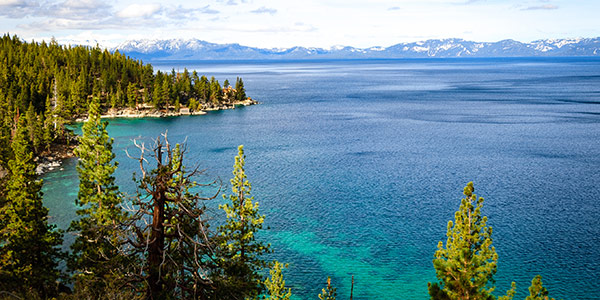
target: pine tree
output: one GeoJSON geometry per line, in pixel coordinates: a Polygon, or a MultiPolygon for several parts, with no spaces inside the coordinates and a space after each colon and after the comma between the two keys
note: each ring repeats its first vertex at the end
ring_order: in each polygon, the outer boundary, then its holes
{"type": "Polygon", "coordinates": [[[42,181],[37,179],[34,162],[24,118],[20,118],[17,124],[16,132],[11,145],[13,154],[13,159],[9,161],[10,176],[7,188],[6,199],[1,203],[0,212],[1,227],[0,232],[0,290],[16,291],[20,293],[27,293],[34,291],[44,298],[55,294],[60,273],[57,268],[57,261],[62,255],[58,247],[62,244],[62,236],[60,232],[56,231],[55,226],[48,224],[48,209],[43,206],[42,199],[42,181]]]}
{"type": "Polygon", "coordinates": [[[170,81],[168,77],[167,77],[163,80],[162,85],[160,91],[161,93],[160,98],[161,108],[165,108],[168,110],[171,100],[171,85],[170,81]]]}
{"type": "Polygon", "coordinates": [[[122,239],[117,229],[120,223],[126,218],[126,214],[121,207],[122,196],[118,190],[113,174],[117,167],[118,163],[113,161],[115,156],[112,151],[113,139],[109,137],[106,129],[107,123],[100,120],[100,111],[98,99],[94,98],[90,106],[88,119],[82,127],[83,134],[74,153],[79,157],[77,168],[79,175],[79,191],[76,203],[80,208],[77,212],[82,218],[72,222],[70,230],[78,232],[78,236],[72,246],[73,253],[69,261],[69,268],[74,271],[78,283],[85,285],[91,285],[100,290],[105,280],[114,275],[113,271],[118,272],[117,268],[123,259],[119,254],[118,247],[122,239]]]}
{"type": "Polygon", "coordinates": [[[328,277],[327,282],[327,287],[322,289],[322,292],[318,296],[320,300],[335,300],[337,296],[337,288],[332,287],[331,284],[331,279],[332,278],[328,277]]]}
{"type": "Polygon", "coordinates": [[[480,215],[484,199],[473,194],[474,188],[470,181],[463,191],[465,196],[462,200],[459,209],[455,214],[455,223],[449,221],[448,225],[446,246],[440,240],[433,263],[439,283],[429,283],[429,293],[432,299],[495,299],[490,293],[494,290],[493,283],[493,276],[496,272],[498,257],[492,243],[492,228],[487,225],[487,217],[480,215]]]}
{"type": "Polygon", "coordinates": [[[506,292],[506,295],[502,296],[499,297],[498,300],[511,300],[513,299],[515,294],[516,294],[516,284],[517,283],[513,282],[511,284],[511,289],[506,292]]]}
{"type": "Polygon", "coordinates": [[[286,264],[284,265],[275,260],[272,267],[269,272],[271,277],[265,280],[264,284],[267,291],[267,296],[264,297],[265,300],[289,300],[291,296],[291,288],[286,288],[282,273],[282,268],[286,268],[289,266],[286,264]]]}
{"type": "Polygon", "coordinates": [[[221,101],[223,96],[223,92],[221,86],[218,81],[213,77],[211,78],[210,89],[210,99],[213,104],[218,105],[221,101]]]}
{"type": "MultiPolygon", "coordinates": [[[[545,287],[543,287],[542,280],[542,275],[538,275],[533,278],[531,285],[529,288],[530,295],[524,300],[548,300],[549,298],[548,293],[549,295],[549,293],[545,287]]],[[[551,300],[554,300],[554,298],[551,298],[551,300]]]]}
{"type": "Polygon", "coordinates": [[[235,95],[235,99],[239,101],[245,100],[247,98],[245,90],[244,85],[242,78],[238,77],[236,80],[236,84],[235,88],[236,92],[235,95]]]}
{"type": "Polygon", "coordinates": [[[53,142],[55,138],[55,129],[54,112],[52,107],[52,103],[49,96],[47,97],[45,105],[44,119],[43,127],[42,131],[43,131],[42,135],[44,148],[45,151],[49,151],[50,147],[53,142]]]}
{"type": "Polygon", "coordinates": [[[138,103],[138,95],[137,86],[131,82],[128,84],[127,91],[128,107],[132,108],[136,108],[138,103]]]}
{"type": "Polygon", "coordinates": [[[210,85],[209,81],[207,77],[203,75],[202,77],[201,75],[199,82],[195,83],[196,92],[197,92],[199,99],[203,100],[203,102],[207,102],[209,99],[210,89],[210,85]]]}
{"type": "Polygon", "coordinates": [[[259,214],[258,203],[250,196],[251,186],[246,176],[244,167],[245,161],[243,146],[239,145],[238,154],[235,158],[233,176],[231,180],[232,194],[228,196],[222,195],[225,199],[229,198],[229,202],[218,207],[226,212],[226,223],[218,228],[219,236],[219,262],[223,271],[215,280],[219,286],[217,299],[239,299],[256,297],[263,288],[261,281],[262,277],[259,272],[266,264],[261,255],[269,251],[270,246],[256,239],[256,234],[263,228],[264,216],[259,214]]]}

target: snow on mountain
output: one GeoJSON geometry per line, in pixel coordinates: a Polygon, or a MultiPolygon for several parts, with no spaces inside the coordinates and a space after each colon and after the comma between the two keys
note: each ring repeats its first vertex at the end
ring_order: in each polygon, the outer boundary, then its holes
{"type": "Polygon", "coordinates": [[[196,39],[142,40],[132,40],[124,42],[110,50],[117,50],[137,59],[152,60],[168,59],[223,60],[282,59],[345,59],[368,58],[415,58],[438,57],[511,57],[552,56],[600,56],[600,38],[575,38],[573,39],[555,39],[539,40],[528,43],[524,43],[513,40],[504,40],[496,42],[477,42],[460,39],[437,39],[407,43],[402,43],[387,47],[356,48],[348,46],[337,45],[327,49],[311,47],[299,47],[266,49],[243,46],[238,44],[216,44],[196,39]]]}

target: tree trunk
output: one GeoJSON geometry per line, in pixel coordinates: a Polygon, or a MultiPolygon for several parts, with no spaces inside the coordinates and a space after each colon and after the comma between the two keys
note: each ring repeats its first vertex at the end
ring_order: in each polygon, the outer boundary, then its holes
{"type": "MultiPolygon", "coordinates": [[[[160,270],[164,245],[164,212],[166,200],[166,188],[164,180],[158,175],[156,179],[156,188],[152,198],[153,204],[152,230],[150,238],[150,242],[148,248],[148,267],[149,271],[148,278],[148,294],[146,295],[146,299],[160,299],[163,292],[163,283],[160,274],[160,270]]],[[[157,152],[158,154],[158,168],[162,168],[162,157],[160,145],[157,152]]]]}

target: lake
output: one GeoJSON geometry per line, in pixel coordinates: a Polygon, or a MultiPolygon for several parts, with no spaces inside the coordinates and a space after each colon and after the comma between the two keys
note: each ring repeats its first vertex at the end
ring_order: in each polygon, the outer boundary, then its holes
{"type": "MultiPolygon", "coordinates": [[[[184,66],[221,81],[242,76],[248,95],[260,101],[259,105],[195,116],[157,119],[111,119],[108,131],[115,140],[114,150],[120,164],[116,175],[122,190],[131,193],[136,188],[131,179],[138,165],[126,157],[124,149],[134,150],[131,140],[138,137],[148,142],[166,130],[172,143],[187,140],[188,164],[207,169],[206,181],[222,178],[227,192],[238,144],[245,145],[247,175],[269,228],[260,236],[275,249],[270,257],[291,264],[283,274],[296,299],[315,299],[330,275],[341,299],[349,298],[352,274],[355,278],[354,299],[428,299],[426,282],[436,280],[432,260],[438,241],[445,241],[447,224],[459,206],[464,185],[473,180],[476,194],[485,198],[483,214],[488,216],[499,258],[495,295],[502,295],[515,280],[518,291],[516,299],[524,299],[532,278],[540,273],[551,297],[569,299],[600,299],[600,220],[600,58],[524,58],[516,59],[450,59],[278,62],[223,62],[173,61],[154,64],[155,69],[183,71],[184,66]]],[[[64,163],[64,169],[44,175],[44,203],[50,208],[51,220],[64,228],[74,216],[77,183],[74,158],[64,163]]],[[[215,218],[223,218],[218,209],[212,209],[215,218]]],[[[219,197],[211,207],[215,208],[223,200],[219,197]]]]}

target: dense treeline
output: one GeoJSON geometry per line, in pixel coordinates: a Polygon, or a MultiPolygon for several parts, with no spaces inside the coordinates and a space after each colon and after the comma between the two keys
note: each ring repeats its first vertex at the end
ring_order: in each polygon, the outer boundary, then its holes
{"type": "Polygon", "coordinates": [[[28,43],[5,34],[0,40],[0,148],[1,154],[0,166],[6,168],[7,158],[11,157],[10,148],[10,139],[14,137],[17,120],[24,115],[33,151],[37,154],[48,151],[53,142],[65,142],[65,124],[87,113],[92,96],[99,100],[101,110],[125,108],[152,107],[165,110],[175,110],[184,105],[194,110],[229,104],[236,100],[245,100],[246,96],[242,78],[237,78],[234,89],[227,80],[223,86],[213,77],[199,76],[195,71],[191,73],[186,69],[181,73],[176,73],[174,69],[170,73],[154,72],[152,66],[129,58],[117,51],[113,53],[98,47],[62,46],[54,42],[28,43]]]}

